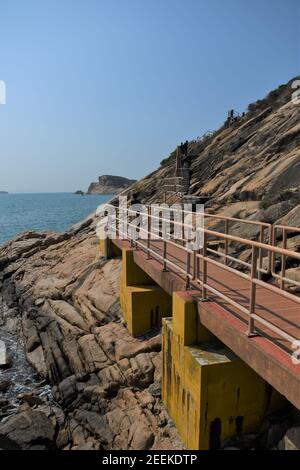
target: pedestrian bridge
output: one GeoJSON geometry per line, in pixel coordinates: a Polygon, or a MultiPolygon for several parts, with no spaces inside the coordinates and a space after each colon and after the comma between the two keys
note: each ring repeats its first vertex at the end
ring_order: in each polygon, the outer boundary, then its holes
{"type": "MultiPolygon", "coordinates": [[[[227,365],[232,361],[230,354],[235,354],[243,364],[231,378],[231,383],[244,377],[242,385],[237,382],[236,389],[238,395],[249,379],[254,388],[247,386],[252,394],[259,394],[255,380],[262,380],[300,410],[300,366],[297,353],[300,348],[300,311],[299,282],[288,277],[285,266],[300,263],[300,253],[289,249],[290,235],[300,234],[300,228],[284,226],[209,214],[205,214],[201,228],[196,224],[196,215],[190,211],[185,213],[183,222],[173,215],[169,221],[164,210],[153,214],[149,207],[142,213],[126,209],[112,208],[117,211],[115,222],[116,235],[114,239],[102,242],[102,250],[109,257],[118,249],[122,250],[123,262],[121,289],[121,302],[129,330],[132,334],[137,335],[154,325],[163,317],[168,317],[163,321],[164,377],[164,400],[186,445],[191,448],[218,448],[223,437],[235,434],[229,423],[230,418],[212,417],[209,429],[204,437],[204,426],[193,422],[180,429],[182,422],[188,421],[192,409],[185,402],[180,413],[173,402],[184,401],[193,385],[186,376],[191,367],[197,377],[195,365],[184,367],[182,363],[196,358],[199,364],[203,364],[203,354],[210,355],[215,341],[219,342],[219,348],[226,347],[229,351],[220,353],[227,365]],[[193,250],[189,239],[192,229],[194,234],[201,235],[201,246],[193,250]],[[235,235],[237,226],[241,232],[250,233],[249,237],[242,238],[235,235]],[[259,379],[245,378],[249,368],[259,379]],[[135,280],[129,280],[131,267],[136,267],[135,280]],[[164,226],[167,222],[170,228],[169,233],[165,233],[164,226]],[[124,214],[129,224],[124,226],[124,214]],[[178,237],[178,228],[183,236],[178,237]],[[195,436],[189,441],[189,435],[195,436]]],[[[279,404],[278,399],[270,395],[260,408],[261,417],[279,404]]],[[[231,374],[221,372],[216,379],[224,392],[226,379],[231,374]]],[[[199,420],[204,403],[194,404],[199,399],[194,397],[193,404],[200,409],[199,420]]],[[[199,381],[199,398],[203,390],[203,368],[202,377],[199,381]]],[[[253,428],[253,416],[244,430],[253,428]]],[[[213,365],[218,354],[214,349],[213,365]]],[[[231,415],[236,406],[232,401],[231,415]]],[[[248,401],[255,400],[253,395],[248,397],[248,401]]],[[[235,432],[239,426],[235,420],[235,432]]],[[[209,389],[210,379],[205,386],[209,389]]],[[[266,387],[263,394],[268,394],[266,387]]]]}

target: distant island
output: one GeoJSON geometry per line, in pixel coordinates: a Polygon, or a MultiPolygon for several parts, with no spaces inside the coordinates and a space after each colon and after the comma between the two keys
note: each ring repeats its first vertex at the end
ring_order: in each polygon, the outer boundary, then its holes
{"type": "Polygon", "coordinates": [[[130,179],[124,177],[111,175],[103,175],[98,178],[98,182],[92,182],[88,189],[87,194],[115,194],[119,193],[131,185],[136,182],[136,180],[130,179]]]}
{"type": "Polygon", "coordinates": [[[8,194],[8,192],[6,191],[0,191],[0,194],[8,194]]]}

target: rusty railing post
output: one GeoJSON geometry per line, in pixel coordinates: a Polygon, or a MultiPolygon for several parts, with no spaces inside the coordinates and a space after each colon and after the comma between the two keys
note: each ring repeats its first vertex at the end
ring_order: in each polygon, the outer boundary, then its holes
{"type": "Polygon", "coordinates": [[[165,239],[163,242],[163,272],[166,272],[167,270],[167,243],[165,239]]]}
{"type": "MultiPolygon", "coordinates": [[[[138,224],[135,225],[136,228],[134,232],[135,234],[135,250],[138,250],[138,243],[139,233],[138,224]]],[[[134,215],[135,219],[137,218],[137,214],[136,211],[134,215]]],[[[138,213],[138,217],[140,218],[140,213],[138,213]]]]}
{"type": "Polygon", "coordinates": [[[119,231],[118,227],[119,211],[118,213],[119,209],[117,207],[116,210],[116,216],[115,221],[116,235],[116,239],[120,238],[118,237],[119,231]]]}
{"type": "MultiPolygon", "coordinates": [[[[286,267],[286,255],[282,254],[281,257],[281,274],[280,287],[283,291],[285,287],[285,281],[281,278],[285,277],[286,267]]],[[[285,250],[287,246],[287,233],[285,228],[283,228],[282,231],[282,238],[283,236],[282,246],[285,250]]]]}
{"type": "Polygon", "coordinates": [[[134,248],[134,243],[132,231],[132,216],[130,215],[131,211],[129,210],[127,211],[129,222],[129,230],[130,242],[131,248],[134,248]]]}
{"type": "Polygon", "coordinates": [[[191,259],[191,255],[190,251],[187,251],[186,269],[186,289],[189,289],[190,285],[190,276],[191,259]]]}
{"type": "MultiPolygon", "coordinates": [[[[273,252],[269,253],[271,254],[270,259],[271,257],[270,266],[270,272],[275,272],[275,263],[276,265],[275,253],[273,252]]],[[[276,246],[276,227],[272,227],[272,233],[271,244],[272,246],[276,246]]]]}
{"type": "Polygon", "coordinates": [[[193,255],[193,280],[196,281],[197,279],[197,271],[198,273],[197,266],[197,251],[195,247],[194,246],[193,255]]]}
{"type": "Polygon", "coordinates": [[[207,281],[207,236],[205,232],[204,231],[203,238],[203,247],[202,251],[203,259],[203,264],[202,283],[202,301],[206,301],[207,299],[207,291],[206,287],[207,281]]]}
{"type": "Polygon", "coordinates": [[[255,313],[256,295],[256,283],[253,281],[258,278],[257,277],[258,272],[257,269],[257,264],[259,253],[258,254],[258,249],[256,246],[252,246],[252,254],[251,273],[250,296],[249,314],[249,318],[247,336],[250,337],[254,335],[255,335],[254,324],[254,318],[251,316],[255,313]]]}
{"type": "Polygon", "coordinates": [[[150,246],[151,228],[151,208],[149,205],[147,208],[148,215],[147,216],[148,223],[146,224],[148,225],[147,230],[147,257],[148,261],[151,257],[150,254],[150,246]]]}
{"type": "MultiPolygon", "coordinates": [[[[273,225],[270,225],[269,228],[269,245],[274,246],[274,232],[273,225]]],[[[268,273],[271,273],[272,269],[272,253],[270,250],[268,253],[268,273]]]]}
{"type": "MultiPolygon", "coordinates": [[[[261,246],[259,249],[259,251],[258,272],[258,279],[261,280],[262,274],[261,270],[262,268],[262,262],[263,260],[262,253],[263,255],[261,246]]],[[[260,243],[263,243],[264,235],[264,228],[261,224],[260,228],[260,232],[259,239],[260,243]]]]}
{"type": "MultiPolygon", "coordinates": [[[[227,265],[227,260],[228,252],[229,242],[227,238],[225,240],[225,253],[224,264],[227,265]]],[[[229,223],[228,219],[225,219],[225,235],[228,235],[229,229],[229,223]]]]}

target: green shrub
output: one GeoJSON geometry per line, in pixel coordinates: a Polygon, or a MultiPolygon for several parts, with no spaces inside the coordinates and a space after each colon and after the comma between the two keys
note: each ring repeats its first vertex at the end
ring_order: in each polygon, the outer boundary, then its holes
{"type": "Polygon", "coordinates": [[[260,200],[259,207],[260,209],[265,210],[273,204],[269,201],[265,199],[261,201],[260,200]]]}

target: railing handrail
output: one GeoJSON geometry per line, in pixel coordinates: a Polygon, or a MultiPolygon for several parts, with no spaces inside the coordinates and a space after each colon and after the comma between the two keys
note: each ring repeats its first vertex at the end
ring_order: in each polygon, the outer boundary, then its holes
{"type": "MultiPolygon", "coordinates": [[[[132,246],[138,247],[139,245],[147,254],[147,260],[151,255],[163,262],[163,270],[167,272],[167,267],[171,266],[186,277],[186,287],[188,288],[192,282],[201,285],[202,295],[202,299],[205,300],[207,295],[207,291],[211,292],[227,302],[248,316],[248,336],[255,334],[254,326],[254,322],[258,322],[291,343],[299,339],[291,335],[289,331],[285,331],[262,317],[256,314],[256,289],[258,285],[272,292],[279,294],[285,298],[300,304],[300,298],[293,294],[284,290],[284,282],[292,282],[292,280],[285,278],[285,268],[282,267],[281,276],[277,276],[281,282],[281,288],[260,279],[260,267],[261,257],[264,250],[270,253],[274,265],[274,255],[277,254],[281,255],[281,259],[285,261],[287,257],[291,257],[300,261],[300,253],[299,253],[259,241],[246,239],[225,233],[217,232],[206,228],[198,227],[197,230],[203,233],[204,241],[202,248],[196,251],[190,249],[185,245],[181,245],[160,235],[162,231],[159,224],[158,230],[158,234],[150,231],[153,229],[152,219],[157,219],[161,222],[166,222],[194,229],[194,225],[187,225],[186,223],[168,219],[164,219],[162,215],[154,216],[147,206],[147,212],[136,211],[132,209],[123,207],[119,208],[108,203],[109,206],[132,215],[137,214],[150,218],[150,230],[133,224],[133,222],[126,223],[137,228],[139,232],[146,232],[147,245],[134,237],[129,233],[123,234],[120,230],[120,224],[118,229],[120,233],[130,240],[132,246]],[[251,264],[245,263],[248,267],[251,266],[251,271],[249,275],[209,257],[209,252],[218,253],[208,248],[208,236],[211,235],[226,241],[231,241],[251,247],[251,264]],[[207,273],[207,268],[208,264],[214,264],[250,282],[249,308],[247,308],[225,292],[220,291],[209,283],[207,273]],[[186,252],[186,270],[173,260],[168,259],[167,246],[169,244],[175,246],[186,252]],[[163,254],[161,254],[151,248],[150,243],[150,236],[155,234],[155,239],[163,242],[163,254]],[[193,274],[191,271],[191,257],[194,256],[193,274]],[[200,279],[199,261],[202,261],[202,270],[200,279]]],[[[284,244],[286,241],[286,231],[292,227],[284,227],[284,244]]],[[[225,253],[225,257],[238,261],[225,253]]],[[[124,220],[117,217],[117,221],[124,222],[124,220]]],[[[274,241],[272,235],[270,243],[274,241]]],[[[162,207],[162,211],[168,209],[162,207]]]]}
{"type": "Polygon", "coordinates": [[[299,232],[300,234],[300,228],[298,227],[289,226],[280,224],[274,224],[273,227],[275,229],[283,229],[289,231],[299,232]]]}
{"type": "MultiPolygon", "coordinates": [[[[197,229],[205,234],[215,236],[226,240],[235,242],[241,244],[245,244],[249,246],[259,248],[273,252],[273,253],[282,254],[288,257],[293,257],[300,261],[300,253],[295,252],[279,247],[273,245],[267,244],[257,241],[222,233],[205,228],[199,228],[197,229]]],[[[150,214],[150,218],[162,220],[162,222],[166,222],[183,226],[190,229],[195,229],[192,225],[187,224],[178,221],[174,221],[150,214]]],[[[135,210],[122,208],[121,209],[131,213],[141,215],[148,216],[148,212],[133,211],[135,210]]],[[[162,208],[162,210],[167,210],[167,208],[162,208]]]]}
{"type": "MultiPolygon", "coordinates": [[[[272,224],[264,222],[258,221],[254,221],[246,219],[243,219],[225,216],[218,214],[211,214],[203,212],[204,217],[210,218],[208,217],[215,218],[221,220],[225,220],[254,225],[263,226],[267,228],[271,227],[273,225],[272,224]]],[[[197,214],[197,212],[183,210],[174,208],[170,208],[170,211],[177,211],[188,214],[193,215],[197,214]]]]}

